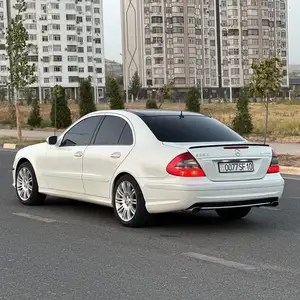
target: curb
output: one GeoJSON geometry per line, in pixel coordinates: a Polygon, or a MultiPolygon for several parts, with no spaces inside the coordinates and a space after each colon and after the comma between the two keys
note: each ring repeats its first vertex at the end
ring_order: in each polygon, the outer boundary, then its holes
{"type": "Polygon", "coordinates": [[[280,173],[290,175],[300,175],[300,168],[298,167],[290,167],[280,166],[280,173]]]}
{"type": "Polygon", "coordinates": [[[0,144],[0,149],[13,150],[18,150],[27,146],[22,145],[13,144],[7,143],[3,143],[5,144],[0,144]]]}

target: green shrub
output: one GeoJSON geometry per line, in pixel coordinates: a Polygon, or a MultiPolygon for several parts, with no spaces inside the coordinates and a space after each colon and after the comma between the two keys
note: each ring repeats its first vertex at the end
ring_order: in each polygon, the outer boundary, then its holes
{"type": "Polygon", "coordinates": [[[120,89],[119,85],[115,78],[108,78],[107,87],[107,94],[110,99],[110,109],[124,109],[124,102],[120,89]]]}
{"type": "Polygon", "coordinates": [[[249,101],[249,95],[247,89],[245,89],[240,92],[240,96],[237,102],[237,106],[236,115],[232,123],[233,130],[240,134],[241,135],[245,135],[249,134],[253,131],[253,127],[251,115],[250,115],[248,107],[249,101]]]}
{"type": "Polygon", "coordinates": [[[37,99],[33,99],[31,103],[32,108],[28,119],[27,124],[32,127],[40,127],[41,125],[42,119],[40,113],[40,108],[39,103],[37,99]]]}
{"type": "Polygon", "coordinates": [[[89,113],[96,111],[96,106],[94,102],[93,95],[93,89],[91,83],[90,77],[87,79],[86,79],[80,83],[80,96],[79,109],[80,117],[81,117],[89,113]]]}
{"type": "Polygon", "coordinates": [[[186,110],[199,113],[200,111],[200,104],[199,100],[201,95],[200,94],[199,90],[195,87],[192,87],[185,96],[185,98],[186,110]]]}
{"type": "Polygon", "coordinates": [[[157,103],[156,100],[147,100],[146,104],[146,108],[149,109],[158,109],[157,103]]]}
{"type": "Polygon", "coordinates": [[[55,86],[54,91],[54,98],[52,101],[52,106],[50,116],[52,126],[57,128],[58,129],[62,129],[66,128],[72,124],[71,113],[66,99],[65,90],[62,86],[55,86]]]}

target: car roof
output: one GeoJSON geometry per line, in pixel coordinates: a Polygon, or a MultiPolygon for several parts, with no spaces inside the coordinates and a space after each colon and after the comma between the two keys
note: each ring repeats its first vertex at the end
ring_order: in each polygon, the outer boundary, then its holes
{"type": "Polygon", "coordinates": [[[203,114],[185,111],[175,110],[170,110],[150,109],[127,109],[124,111],[130,112],[140,117],[146,117],[165,116],[176,116],[181,114],[181,113],[186,116],[204,116],[203,114]]]}
{"type": "Polygon", "coordinates": [[[140,118],[146,117],[171,116],[178,116],[181,114],[184,116],[191,116],[210,117],[203,114],[186,111],[174,110],[149,109],[119,109],[115,110],[102,110],[93,112],[88,115],[90,116],[99,115],[107,113],[114,113],[125,116],[130,117],[131,113],[132,114],[140,118]]]}

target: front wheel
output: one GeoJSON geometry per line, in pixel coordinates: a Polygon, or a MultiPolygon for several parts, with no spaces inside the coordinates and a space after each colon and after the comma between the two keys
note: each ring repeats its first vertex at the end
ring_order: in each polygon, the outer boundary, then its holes
{"type": "Polygon", "coordinates": [[[124,175],[116,181],[113,191],[113,205],[115,214],[118,219],[122,225],[129,227],[138,227],[142,226],[146,224],[149,218],[149,214],[146,209],[145,205],[145,201],[141,190],[138,184],[135,179],[128,175],[124,175]]]}
{"type": "Polygon", "coordinates": [[[38,185],[35,173],[32,166],[29,162],[24,162],[17,168],[16,175],[16,192],[19,200],[22,204],[27,205],[36,205],[41,204],[45,201],[46,195],[39,193],[38,189],[38,185]]]}
{"type": "Polygon", "coordinates": [[[248,215],[251,210],[251,207],[242,207],[244,208],[240,208],[218,209],[216,210],[217,214],[221,217],[228,220],[235,220],[243,218],[248,215]]]}

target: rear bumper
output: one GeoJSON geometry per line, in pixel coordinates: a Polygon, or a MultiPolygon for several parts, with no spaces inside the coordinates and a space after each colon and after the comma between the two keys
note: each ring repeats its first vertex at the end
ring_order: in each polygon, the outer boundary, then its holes
{"type": "Polygon", "coordinates": [[[172,183],[168,182],[151,182],[147,181],[140,183],[145,198],[147,211],[150,213],[160,213],[185,210],[191,209],[198,206],[202,209],[212,209],[229,206],[233,207],[250,206],[270,205],[271,202],[278,201],[282,195],[284,187],[284,181],[280,174],[270,174],[259,180],[228,182],[214,182],[210,181],[206,178],[197,179],[193,179],[188,183],[187,179],[176,178],[176,182],[172,183]]]}

